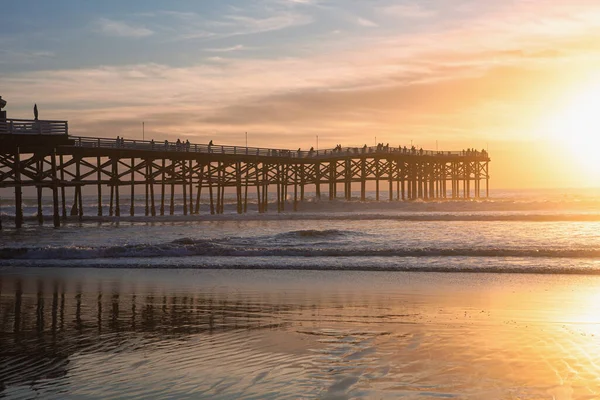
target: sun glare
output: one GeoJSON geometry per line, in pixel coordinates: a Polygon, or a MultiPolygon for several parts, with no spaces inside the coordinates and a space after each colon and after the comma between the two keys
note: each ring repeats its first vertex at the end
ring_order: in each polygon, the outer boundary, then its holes
{"type": "Polygon", "coordinates": [[[565,107],[549,118],[548,129],[552,137],[559,145],[563,149],[568,152],[574,162],[585,175],[592,177],[600,177],[600,80],[583,89],[565,102],[565,107]]]}

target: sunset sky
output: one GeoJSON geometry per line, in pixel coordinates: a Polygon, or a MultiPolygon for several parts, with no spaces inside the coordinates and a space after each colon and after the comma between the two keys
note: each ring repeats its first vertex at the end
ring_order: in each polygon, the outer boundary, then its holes
{"type": "Polygon", "coordinates": [[[160,140],[181,138],[200,143],[244,144],[244,132],[248,132],[249,145],[307,149],[315,145],[318,134],[320,147],[371,145],[378,142],[435,149],[452,150],[490,147],[492,187],[572,187],[600,184],[600,92],[600,3],[596,0],[546,1],[465,1],[317,0],[191,1],[159,2],[154,0],[86,2],[78,0],[39,1],[22,0],[3,3],[0,15],[0,93],[8,102],[8,117],[31,118],[33,104],[37,102],[42,119],[69,119],[71,135],[141,138],[141,121],[145,121],[146,137],[160,140]]]}

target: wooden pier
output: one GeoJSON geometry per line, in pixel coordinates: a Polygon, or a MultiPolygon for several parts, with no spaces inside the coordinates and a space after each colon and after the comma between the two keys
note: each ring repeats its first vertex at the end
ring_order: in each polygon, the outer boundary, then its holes
{"type": "Polygon", "coordinates": [[[69,136],[67,121],[0,119],[0,188],[15,188],[15,227],[21,227],[23,223],[22,188],[31,186],[37,190],[38,221],[43,224],[42,199],[44,190],[52,192],[53,222],[58,227],[69,215],[83,218],[83,186],[93,187],[97,197],[97,216],[135,215],[135,193],[145,196],[145,216],[199,214],[203,194],[209,193],[207,203],[211,215],[224,213],[225,189],[232,188],[236,194],[238,214],[254,211],[265,214],[271,206],[279,212],[285,211],[287,205],[297,210],[299,202],[305,201],[309,189],[321,200],[324,185],[329,199],[366,200],[367,181],[375,182],[375,199],[388,201],[480,198],[482,193],[481,183],[485,182],[485,196],[489,197],[489,155],[484,151],[427,151],[413,148],[381,146],[369,147],[345,147],[334,149],[305,151],[214,145],[69,136]],[[183,203],[176,209],[175,192],[183,194],[183,203]],[[111,193],[108,210],[103,207],[102,196],[111,193]],[[269,190],[276,192],[276,204],[269,204],[269,190]],[[352,198],[352,188],[360,187],[360,198],[352,198]],[[255,193],[257,201],[249,206],[249,193],[255,193]],[[387,198],[381,199],[382,185],[387,189],[387,198]],[[125,204],[120,198],[127,194],[129,203],[125,204]]]}

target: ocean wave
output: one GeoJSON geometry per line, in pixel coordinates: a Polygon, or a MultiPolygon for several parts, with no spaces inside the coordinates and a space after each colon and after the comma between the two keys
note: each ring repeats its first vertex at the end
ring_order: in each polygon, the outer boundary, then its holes
{"type": "MultiPolygon", "coordinates": [[[[421,221],[440,222],[600,222],[600,213],[596,212],[591,213],[537,213],[503,212],[496,213],[480,212],[457,212],[453,213],[435,212],[412,213],[404,212],[391,213],[371,212],[340,213],[284,213],[262,214],[248,214],[240,215],[235,213],[216,215],[205,214],[201,215],[145,216],[140,215],[131,217],[124,215],[119,217],[101,216],[84,216],[82,220],[75,216],[69,216],[63,224],[87,222],[96,223],[158,223],[228,221],[412,221],[417,222],[421,221]]],[[[37,217],[29,215],[24,218],[27,222],[37,221],[37,217]]],[[[43,219],[47,223],[52,223],[52,215],[46,214],[43,219]]],[[[4,215],[4,221],[8,222],[9,216],[4,215]]]]}
{"type": "Polygon", "coordinates": [[[593,259],[600,258],[600,249],[594,248],[523,249],[517,248],[439,248],[435,247],[374,249],[355,247],[328,247],[326,243],[308,247],[301,246],[277,247],[262,246],[252,240],[245,244],[227,243],[227,240],[199,240],[184,238],[169,243],[149,244],[139,244],[97,247],[85,246],[71,246],[17,247],[8,247],[0,249],[0,259],[5,260],[17,259],[40,260],[52,259],[63,260],[72,260],[125,258],[189,257],[193,256],[216,257],[299,257],[304,258],[327,257],[376,257],[380,258],[468,257],[497,258],[570,258],[593,259]]]}
{"type": "Polygon", "coordinates": [[[111,269],[162,269],[171,270],[175,269],[222,270],[287,270],[310,271],[377,272],[445,273],[529,274],[562,275],[600,275],[600,265],[596,262],[564,262],[559,259],[537,259],[535,263],[529,263],[524,259],[518,259],[513,263],[507,263],[501,259],[479,259],[475,262],[467,262],[461,257],[450,257],[443,260],[432,259],[428,262],[413,258],[391,259],[384,260],[380,259],[372,260],[365,258],[335,260],[322,258],[310,259],[286,258],[276,257],[272,259],[256,258],[193,258],[169,259],[168,263],[160,259],[145,259],[141,258],[123,259],[100,259],[88,260],[84,264],[76,260],[7,260],[1,268],[21,267],[32,268],[88,268],[111,269]]]}
{"type": "Polygon", "coordinates": [[[287,232],[282,233],[275,236],[278,239],[309,239],[316,238],[320,239],[327,238],[337,238],[349,236],[355,236],[364,235],[363,233],[344,230],[332,229],[321,230],[311,229],[306,230],[299,230],[287,232]]]}

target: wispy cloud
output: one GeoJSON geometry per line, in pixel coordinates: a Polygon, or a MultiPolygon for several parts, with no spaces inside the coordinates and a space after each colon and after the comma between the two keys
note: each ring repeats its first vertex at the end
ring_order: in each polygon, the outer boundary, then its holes
{"type": "Polygon", "coordinates": [[[170,41],[175,41],[201,39],[220,39],[238,36],[250,35],[277,31],[292,27],[310,24],[314,19],[310,16],[285,7],[281,7],[274,9],[268,8],[260,13],[253,13],[233,7],[229,7],[230,12],[218,18],[211,18],[192,12],[160,11],[143,15],[156,29],[160,30],[161,36],[170,41]]]}
{"type": "Polygon", "coordinates": [[[32,64],[40,61],[44,59],[53,58],[57,55],[53,52],[40,50],[36,51],[17,51],[6,49],[0,49],[0,64],[6,64],[10,63],[17,64],[32,64]]]}
{"type": "Polygon", "coordinates": [[[140,26],[135,26],[123,21],[119,21],[105,18],[99,18],[95,24],[95,29],[96,31],[108,36],[139,38],[152,35],[154,32],[147,28],[140,26]]]}
{"type": "Polygon", "coordinates": [[[379,25],[374,22],[368,19],[361,17],[357,17],[356,21],[358,25],[365,27],[376,27],[379,25]]]}
{"type": "Polygon", "coordinates": [[[225,52],[223,53],[239,51],[244,49],[246,48],[242,45],[234,45],[236,46],[217,48],[209,48],[205,49],[205,51],[214,52],[225,52]]]}
{"type": "Polygon", "coordinates": [[[409,18],[414,19],[427,18],[436,14],[433,10],[424,8],[424,7],[415,3],[410,3],[408,4],[398,4],[385,6],[377,9],[378,13],[393,17],[400,18],[409,18]]]}

